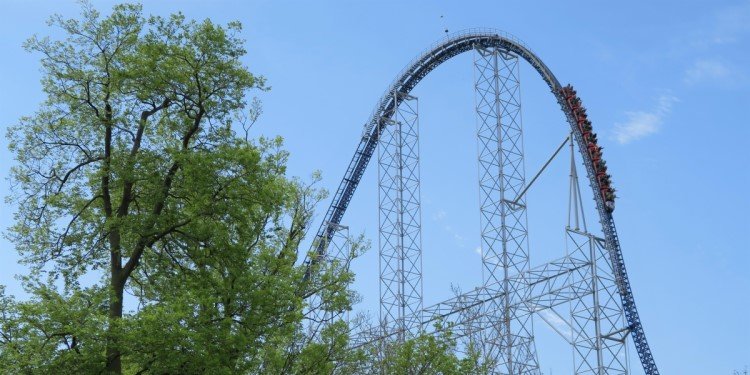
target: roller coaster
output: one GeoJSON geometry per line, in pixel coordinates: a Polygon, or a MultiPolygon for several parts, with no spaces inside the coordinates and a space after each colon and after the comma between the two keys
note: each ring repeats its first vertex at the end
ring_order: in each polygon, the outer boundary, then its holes
{"type": "Polygon", "coordinates": [[[567,304],[570,308],[569,325],[574,333],[569,341],[575,350],[575,374],[626,374],[630,371],[624,356],[628,342],[632,341],[645,374],[655,375],[659,373],[643,329],[629,281],[613,217],[616,196],[598,140],[581,99],[571,85],[563,86],[539,57],[516,37],[491,29],[472,29],[450,35],[428,49],[407,65],[385,91],[365,125],[360,141],[320,226],[306,264],[311,267],[332,257],[330,249],[348,206],[372,157],[377,154],[379,169],[380,322],[376,330],[362,335],[362,343],[392,339],[403,340],[419,332],[428,332],[430,323],[438,319],[451,321],[462,339],[479,345],[484,357],[498,374],[540,374],[531,318],[541,311],[567,304]],[[478,120],[480,207],[484,276],[484,284],[470,292],[428,307],[422,305],[421,263],[418,132],[415,99],[409,92],[432,71],[456,55],[474,51],[474,62],[478,120]],[[584,166],[601,227],[601,235],[593,234],[578,221],[583,209],[575,164],[571,160],[571,197],[569,218],[575,210],[574,222],[566,227],[567,238],[575,249],[558,260],[533,268],[529,267],[526,222],[526,192],[549,162],[527,184],[524,170],[518,70],[521,58],[540,75],[559,104],[568,125],[570,134],[556,150],[550,162],[568,142],[572,152],[575,147],[584,166]]]}

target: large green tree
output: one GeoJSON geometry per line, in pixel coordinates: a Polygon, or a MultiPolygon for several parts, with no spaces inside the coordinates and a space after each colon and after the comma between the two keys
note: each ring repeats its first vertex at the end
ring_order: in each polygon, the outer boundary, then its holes
{"type": "Polygon", "coordinates": [[[118,5],[105,17],[84,2],[80,18],[51,17],[50,24],[61,29],[63,39],[31,37],[25,48],[42,56],[43,86],[46,98],[36,113],[9,129],[10,148],[17,158],[12,172],[15,224],[7,234],[31,271],[22,279],[31,298],[19,302],[0,287],[0,373],[49,374],[353,374],[357,373],[450,374],[478,372],[476,355],[458,359],[451,335],[421,336],[401,344],[389,344],[386,351],[350,348],[351,325],[340,317],[356,300],[348,263],[368,246],[362,237],[354,239],[345,260],[317,262],[306,279],[300,244],[311,222],[314,207],[325,195],[310,184],[285,176],[286,154],[279,139],[249,140],[248,127],[261,111],[256,101],[247,102],[254,90],[265,90],[263,78],[250,73],[241,60],[247,56],[239,22],[219,26],[209,21],[190,21],[179,13],[167,18],[143,16],[140,5],[118,5]]]}
{"type": "MultiPolygon", "coordinates": [[[[25,48],[42,55],[43,88],[47,98],[34,115],[22,119],[8,134],[17,162],[12,171],[13,199],[19,209],[8,235],[32,272],[25,280],[32,299],[20,303],[3,294],[0,361],[1,370],[34,373],[246,373],[276,369],[292,373],[305,358],[318,358],[315,352],[326,352],[325,362],[343,361],[346,328],[330,325],[323,339],[311,340],[302,334],[305,309],[301,291],[302,267],[297,264],[298,250],[321,192],[285,176],[286,155],[277,139],[252,141],[235,133],[253,108],[246,102],[253,90],[264,90],[264,78],[251,74],[241,60],[246,54],[238,22],[222,25],[187,20],[179,13],[167,18],[143,16],[140,5],[117,5],[106,17],[84,2],[82,16],[73,20],[54,15],[49,22],[63,31],[64,39],[31,37],[25,48]],[[126,296],[131,296],[132,309],[125,309],[126,296]],[[80,282],[100,276],[100,282],[80,282]]],[[[346,288],[352,277],[344,269],[320,268],[319,273],[329,273],[319,287],[341,297],[335,309],[346,309],[351,294],[346,288]]]]}

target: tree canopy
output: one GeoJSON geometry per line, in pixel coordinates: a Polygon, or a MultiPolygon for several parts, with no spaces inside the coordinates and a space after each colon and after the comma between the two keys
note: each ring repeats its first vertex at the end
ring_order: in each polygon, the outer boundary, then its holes
{"type": "Polygon", "coordinates": [[[241,60],[246,53],[237,22],[222,26],[208,21],[189,21],[182,15],[144,17],[140,5],[118,5],[105,17],[85,3],[80,20],[53,16],[49,24],[63,29],[65,40],[32,37],[24,47],[42,55],[43,85],[47,98],[34,115],[22,119],[8,134],[17,163],[12,172],[17,221],[8,235],[33,273],[25,283],[35,297],[29,302],[5,304],[2,366],[36,372],[87,372],[218,373],[234,373],[265,367],[283,353],[273,353],[293,341],[304,303],[297,292],[300,269],[296,264],[298,247],[321,193],[285,176],[286,155],[278,138],[250,141],[235,134],[234,128],[248,109],[247,97],[251,90],[264,90],[264,78],[251,74],[241,60]],[[81,286],[82,275],[101,274],[101,282],[81,286]],[[127,292],[138,306],[130,313],[123,308],[127,292]]]}

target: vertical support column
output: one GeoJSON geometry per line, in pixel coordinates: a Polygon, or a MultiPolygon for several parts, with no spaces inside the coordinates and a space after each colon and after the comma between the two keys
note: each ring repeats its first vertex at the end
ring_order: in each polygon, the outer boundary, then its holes
{"type": "Polygon", "coordinates": [[[523,303],[529,299],[528,282],[522,277],[516,277],[529,269],[529,260],[527,236],[526,201],[524,197],[513,203],[525,186],[525,178],[520,97],[519,60],[517,56],[496,48],[487,49],[477,48],[475,67],[476,110],[478,117],[479,174],[481,246],[483,253],[483,272],[484,284],[496,294],[504,293],[504,297],[493,300],[495,314],[487,324],[492,327],[491,342],[481,343],[486,358],[493,363],[497,374],[540,374],[533,336],[532,316],[523,303]]]}
{"type": "Polygon", "coordinates": [[[384,333],[397,332],[396,336],[400,342],[418,332],[422,322],[422,264],[418,124],[418,98],[405,94],[396,92],[392,94],[396,106],[392,119],[382,119],[383,126],[378,147],[379,225],[380,287],[380,322],[384,333]]]}
{"type": "Polygon", "coordinates": [[[588,285],[592,292],[589,297],[582,298],[571,302],[571,324],[573,328],[572,342],[573,346],[575,374],[608,375],[612,374],[623,375],[629,374],[627,360],[626,343],[629,332],[621,304],[615,279],[603,239],[584,232],[568,229],[567,239],[574,249],[570,257],[590,263],[589,271],[573,275],[576,280],[589,280],[588,285]]]}

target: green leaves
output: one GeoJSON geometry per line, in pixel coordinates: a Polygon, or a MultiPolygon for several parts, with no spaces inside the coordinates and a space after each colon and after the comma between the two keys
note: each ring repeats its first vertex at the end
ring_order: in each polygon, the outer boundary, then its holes
{"type": "MultiPolygon", "coordinates": [[[[45,99],[36,113],[20,120],[7,134],[18,164],[13,167],[13,201],[19,206],[9,237],[33,272],[26,277],[31,300],[19,302],[0,293],[0,372],[57,373],[136,373],[225,374],[271,372],[323,373],[337,366],[363,359],[347,351],[348,325],[340,320],[323,328],[315,339],[304,331],[303,267],[297,262],[300,244],[309,227],[314,207],[326,194],[314,187],[317,175],[309,185],[285,176],[287,156],[280,138],[249,140],[246,127],[238,137],[234,122],[250,110],[253,122],[262,109],[256,100],[248,110],[248,92],[266,89],[263,77],[253,75],[239,60],[247,54],[238,21],[221,26],[207,20],[193,22],[179,13],[169,17],[143,16],[141,5],[117,5],[105,16],[85,2],[77,20],[53,15],[49,24],[64,31],[63,40],[32,36],[24,46],[41,57],[45,99]]],[[[357,296],[349,288],[354,276],[342,263],[319,269],[315,287],[326,300],[320,308],[329,311],[347,311],[357,296]]]]}
{"type": "Polygon", "coordinates": [[[459,375],[466,374],[490,374],[492,368],[480,361],[480,353],[470,346],[464,349],[466,353],[460,358],[456,353],[457,343],[449,327],[445,328],[438,325],[436,334],[423,334],[407,340],[403,343],[395,342],[386,343],[383,347],[382,361],[374,361],[378,369],[372,373],[381,373],[402,375],[423,374],[459,375]]]}
{"type": "Polygon", "coordinates": [[[0,368],[5,372],[37,374],[80,373],[91,373],[100,368],[103,361],[103,333],[106,326],[106,319],[104,315],[106,292],[96,288],[79,289],[62,295],[52,288],[38,284],[30,287],[34,297],[31,301],[17,302],[0,291],[0,368]]]}

